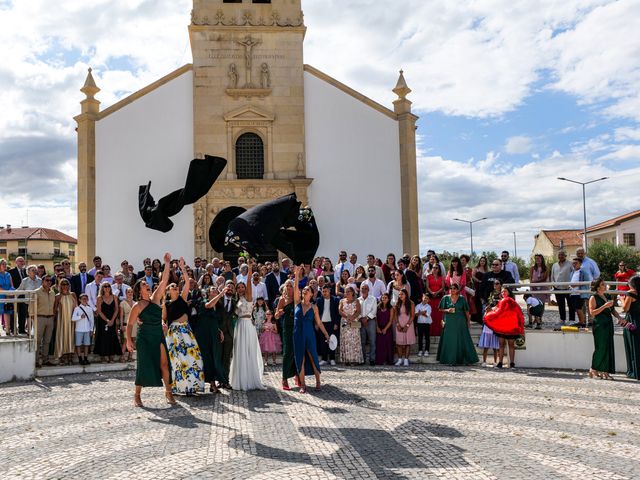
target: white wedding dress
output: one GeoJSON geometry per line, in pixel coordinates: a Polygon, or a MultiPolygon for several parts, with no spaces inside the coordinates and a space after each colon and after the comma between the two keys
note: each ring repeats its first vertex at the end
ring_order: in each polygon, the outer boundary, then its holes
{"type": "Polygon", "coordinates": [[[263,385],[262,379],[264,371],[263,361],[257,333],[251,319],[253,307],[253,303],[247,301],[243,296],[237,301],[236,312],[238,318],[234,332],[233,354],[230,369],[230,382],[233,389],[245,391],[250,390],[262,390],[267,388],[263,385]]]}

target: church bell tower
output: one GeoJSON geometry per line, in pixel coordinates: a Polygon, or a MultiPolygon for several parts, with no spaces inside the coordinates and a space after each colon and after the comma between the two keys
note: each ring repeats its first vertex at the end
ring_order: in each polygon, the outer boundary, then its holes
{"type": "Polygon", "coordinates": [[[304,204],[307,200],[307,188],[312,180],[306,178],[305,158],[303,41],[306,29],[299,0],[194,0],[189,31],[193,57],[194,105],[194,150],[196,157],[206,154],[222,156],[228,160],[226,169],[207,196],[194,206],[196,255],[211,257],[214,253],[206,240],[206,228],[217,212],[229,205],[238,205],[246,208],[294,191],[304,204]]]}

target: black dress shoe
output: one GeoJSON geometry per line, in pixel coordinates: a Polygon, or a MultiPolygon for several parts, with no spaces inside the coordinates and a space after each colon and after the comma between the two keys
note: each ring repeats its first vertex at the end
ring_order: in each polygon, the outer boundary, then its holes
{"type": "Polygon", "coordinates": [[[375,366],[375,361],[370,361],[369,364],[371,366],[375,366]]]}

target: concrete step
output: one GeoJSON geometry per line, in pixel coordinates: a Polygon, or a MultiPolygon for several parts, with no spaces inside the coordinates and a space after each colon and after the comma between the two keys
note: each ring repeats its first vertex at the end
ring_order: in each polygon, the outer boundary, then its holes
{"type": "Polygon", "coordinates": [[[95,373],[121,371],[128,370],[135,370],[136,366],[135,362],[121,363],[118,362],[114,363],[98,363],[85,366],[76,364],[68,366],[47,366],[36,369],[36,377],[49,377],[73,374],[88,373],[95,373]]]}

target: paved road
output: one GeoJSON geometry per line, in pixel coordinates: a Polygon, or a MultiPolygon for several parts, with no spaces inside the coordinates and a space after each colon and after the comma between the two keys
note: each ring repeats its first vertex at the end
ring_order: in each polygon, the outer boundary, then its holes
{"type": "Polygon", "coordinates": [[[271,366],[265,375],[269,390],[249,393],[237,392],[182,398],[174,408],[163,403],[161,388],[143,391],[144,410],[131,407],[133,372],[77,375],[0,386],[0,478],[113,478],[166,479],[172,478],[261,479],[308,478],[312,479],[431,478],[462,479],[607,479],[638,478],[640,474],[640,384],[619,378],[615,381],[589,380],[583,373],[457,368],[418,365],[407,368],[335,368],[322,375],[327,383],[320,393],[303,394],[278,390],[279,372],[271,366]]]}

